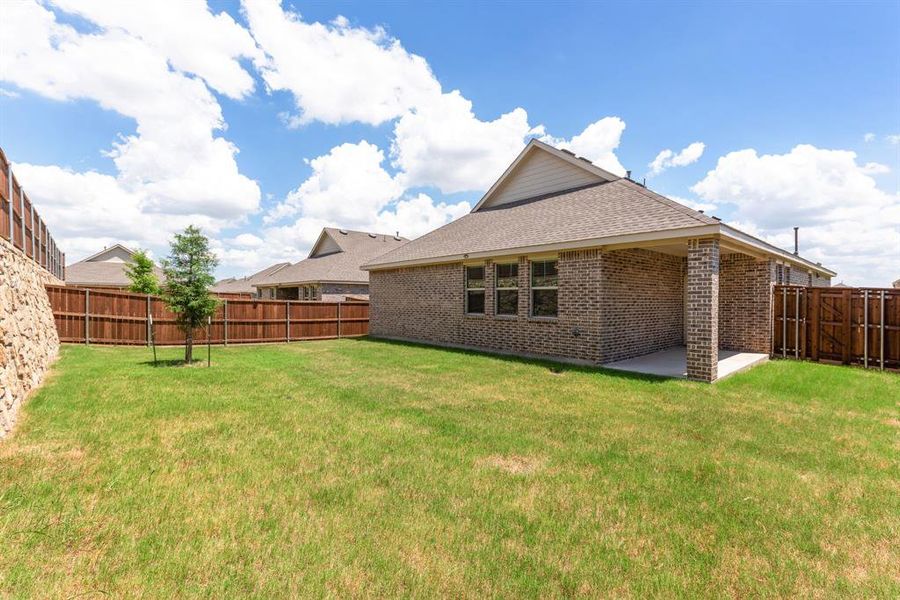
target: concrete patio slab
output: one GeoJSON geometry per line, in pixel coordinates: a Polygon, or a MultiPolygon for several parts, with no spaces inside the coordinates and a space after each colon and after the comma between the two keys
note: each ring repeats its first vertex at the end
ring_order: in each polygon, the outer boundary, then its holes
{"type": "MultiPolygon", "coordinates": [[[[683,378],[687,377],[686,368],[686,346],[677,346],[653,353],[629,359],[603,364],[602,367],[618,370],[676,378],[683,378]]],[[[718,380],[746,369],[768,360],[768,354],[752,353],[720,350],[718,354],[718,380]]]]}

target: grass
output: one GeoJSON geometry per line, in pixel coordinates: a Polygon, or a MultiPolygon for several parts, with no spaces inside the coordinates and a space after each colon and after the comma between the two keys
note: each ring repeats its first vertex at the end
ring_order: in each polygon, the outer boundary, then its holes
{"type": "MultiPolygon", "coordinates": [[[[27,404],[12,437],[0,442],[0,597],[121,596],[161,597],[408,596],[494,597],[625,596],[818,596],[897,597],[900,593],[900,376],[849,368],[777,360],[712,386],[371,340],[342,340],[213,350],[213,367],[153,367],[148,349],[65,346],[51,378],[27,404]]],[[[182,350],[165,349],[160,358],[173,360],[182,350]]]]}

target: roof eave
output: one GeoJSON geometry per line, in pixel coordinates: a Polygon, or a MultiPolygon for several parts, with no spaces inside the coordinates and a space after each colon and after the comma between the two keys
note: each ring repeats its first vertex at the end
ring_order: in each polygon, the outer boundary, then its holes
{"type": "Polygon", "coordinates": [[[251,287],[287,287],[299,285],[305,285],[322,283],[333,284],[364,285],[368,285],[368,280],[348,280],[326,279],[307,279],[309,280],[304,280],[277,282],[265,282],[253,283],[251,287]]]}
{"type": "Polygon", "coordinates": [[[801,265],[813,271],[832,277],[836,276],[836,272],[802,257],[793,254],[724,224],[719,223],[689,227],[587,239],[545,244],[450,255],[428,258],[365,264],[360,268],[365,271],[374,271],[435,264],[440,264],[507,256],[522,255],[617,246],[647,242],[686,239],[700,237],[724,237],[739,245],[749,247],[775,258],[801,265]]]}
{"type": "Polygon", "coordinates": [[[419,266],[505,256],[536,254],[551,252],[597,248],[605,246],[661,240],[672,240],[712,236],[718,233],[719,224],[712,224],[691,227],[585,239],[511,248],[507,248],[422,259],[416,259],[386,263],[371,263],[363,265],[361,269],[368,271],[382,270],[412,266],[419,266]]]}

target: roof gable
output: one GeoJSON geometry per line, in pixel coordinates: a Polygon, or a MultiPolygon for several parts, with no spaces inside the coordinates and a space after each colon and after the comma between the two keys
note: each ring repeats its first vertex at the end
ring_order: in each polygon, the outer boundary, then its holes
{"type": "Polygon", "coordinates": [[[343,251],[341,246],[336,237],[338,235],[345,235],[346,231],[329,228],[323,228],[323,229],[310,251],[308,257],[311,258],[343,251]]]}
{"type": "Polygon", "coordinates": [[[121,244],[117,243],[112,246],[106,248],[84,259],[79,262],[130,262],[134,253],[135,252],[121,244]]]}
{"type": "Polygon", "coordinates": [[[619,179],[619,177],[600,168],[585,159],[577,157],[572,153],[558,149],[537,140],[532,139],[519,155],[487,192],[471,211],[475,212],[523,200],[619,179]]]}

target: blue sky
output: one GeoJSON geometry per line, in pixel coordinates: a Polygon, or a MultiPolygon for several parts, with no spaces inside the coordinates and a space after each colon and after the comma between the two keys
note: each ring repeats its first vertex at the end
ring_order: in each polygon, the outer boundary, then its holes
{"type": "Polygon", "coordinates": [[[695,205],[783,246],[791,245],[791,226],[800,224],[803,253],[835,269],[847,283],[886,285],[900,272],[900,3],[452,3],[309,3],[267,1],[183,3],[163,16],[152,6],[123,11],[111,3],[59,1],[3,7],[0,55],[0,141],[27,189],[73,260],[116,240],[147,248],[162,257],[171,231],[195,221],[209,232],[222,259],[220,275],[245,274],[276,260],[300,260],[322,224],[387,229],[414,237],[464,213],[532,135],[566,146],[606,167],[628,169],[655,190],[695,205]],[[671,151],[658,174],[649,166],[665,149],[671,151]]]}

